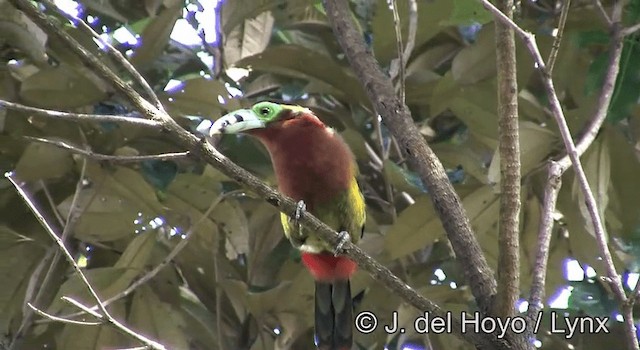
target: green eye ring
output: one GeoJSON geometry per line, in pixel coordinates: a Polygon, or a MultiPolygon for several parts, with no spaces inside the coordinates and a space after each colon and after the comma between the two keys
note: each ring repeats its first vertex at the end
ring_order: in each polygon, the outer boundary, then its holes
{"type": "Polygon", "coordinates": [[[267,107],[263,107],[261,108],[260,108],[259,112],[261,115],[266,117],[267,116],[271,113],[271,108],[267,107]]]}

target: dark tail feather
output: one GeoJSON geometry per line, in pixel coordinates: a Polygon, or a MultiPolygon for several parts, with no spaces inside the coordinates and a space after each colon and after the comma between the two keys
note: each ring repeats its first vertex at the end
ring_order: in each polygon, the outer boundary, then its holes
{"type": "Polygon", "coordinates": [[[323,350],[346,350],[351,349],[353,340],[353,310],[349,280],[340,280],[332,284],[324,282],[316,281],[315,288],[315,336],[318,349],[323,350]]]}

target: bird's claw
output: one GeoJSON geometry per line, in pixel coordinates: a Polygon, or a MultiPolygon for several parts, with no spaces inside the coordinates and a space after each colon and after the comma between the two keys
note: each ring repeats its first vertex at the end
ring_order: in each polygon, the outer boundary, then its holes
{"type": "Polygon", "coordinates": [[[299,224],[298,222],[302,215],[306,210],[306,205],[303,200],[299,200],[297,203],[295,212],[294,217],[296,225],[297,224],[299,224]]]}
{"type": "Polygon", "coordinates": [[[297,230],[297,233],[292,233],[289,240],[292,245],[296,248],[298,248],[304,244],[306,240],[306,236],[305,238],[302,231],[302,226],[299,222],[302,215],[306,210],[306,205],[303,200],[299,200],[297,203],[295,212],[293,217],[293,221],[295,229],[293,230],[297,230]]]}
{"type": "Polygon", "coordinates": [[[346,231],[342,231],[338,233],[340,240],[336,247],[334,251],[334,256],[338,256],[341,252],[344,245],[349,241],[350,241],[350,236],[348,232],[346,231]]]}

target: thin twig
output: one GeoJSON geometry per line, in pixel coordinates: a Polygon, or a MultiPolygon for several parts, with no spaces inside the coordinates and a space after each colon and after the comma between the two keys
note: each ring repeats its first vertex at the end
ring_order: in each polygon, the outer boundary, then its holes
{"type": "Polygon", "coordinates": [[[109,161],[115,163],[125,163],[138,162],[152,160],[160,160],[181,159],[189,156],[190,152],[189,151],[166,153],[154,155],[123,156],[99,154],[88,150],[82,149],[65,141],[48,139],[35,137],[25,137],[26,139],[37,142],[49,144],[72,152],[78,154],[83,155],[90,159],[104,161],[109,161]]]}
{"type": "MultiPolygon", "coordinates": [[[[169,264],[183,249],[188,243],[190,238],[201,223],[206,219],[219,203],[228,197],[243,193],[243,190],[234,190],[221,194],[213,200],[211,204],[198,220],[193,224],[185,234],[185,236],[159,264],[136,280],[124,290],[118,293],[110,298],[103,301],[102,303],[105,307],[120,299],[129,295],[139,287],[153,278],[169,264]]],[[[70,318],[82,315],[85,312],[79,312],[63,316],[65,318],[70,318]]],[[[92,310],[98,310],[99,306],[95,305],[88,308],[92,310]]]]}
{"type": "Polygon", "coordinates": [[[549,56],[547,60],[547,64],[548,74],[552,75],[553,70],[557,57],[560,47],[564,31],[565,26],[568,16],[569,9],[571,4],[571,0],[564,0],[560,17],[558,25],[556,29],[556,34],[549,56]]]}
{"type": "Polygon", "coordinates": [[[8,109],[22,112],[37,116],[75,121],[80,121],[96,123],[97,122],[115,122],[122,125],[148,127],[154,128],[159,130],[161,126],[158,122],[151,120],[140,118],[116,115],[99,115],[93,114],[71,113],[44,109],[26,106],[19,104],[3,100],[0,100],[0,106],[8,109]]]}
{"type": "MultiPolygon", "coordinates": [[[[397,54],[398,56],[396,60],[398,68],[398,73],[397,88],[400,99],[404,104],[405,98],[405,73],[404,54],[402,34],[401,29],[401,25],[399,15],[397,8],[397,4],[396,0],[388,0],[387,2],[392,12],[393,17],[395,34],[396,38],[397,54]]],[[[392,80],[396,80],[395,79],[392,75],[392,80]]]]}
{"type": "Polygon", "coordinates": [[[50,0],[42,0],[47,6],[54,9],[59,14],[67,18],[74,25],[79,25],[81,29],[91,36],[103,46],[105,47],[107,52],[116,62],[120,63],[133,78],[142,88],[158,109],[164,111],[164,109],[158,97],[149,84],[122,53],[113,47],[110,43],[106,41],[84,21],[68,12],[64,11],[56,6],[57,5],[50,0]]]}
{"type": "Polygon", "coordinates": [[[596,8],[608,27],[612,27],[611,26],[613,23],[611,19],[604,8],[600,0],[593,0],[593,2],[596,8]]]}
{"type": "Polygon", "coordinates": [[[631,35],[640,30],[640,23],[638,23],[634,25],[626,28],[621,31],[622,36],[627,36],[631,35]]]}
{"type": "Polygon", "coordinates": [[[98,322],[80,321],[68,319],[49,314],[37,308],[30,303],[26,304],[37,314],[48,319],[59,322],[72,324],[77,325],[90,326],[94,326],[103,324],[105,322],[98,322]]]}
{"type": "Polygon", "coordinates": [[[403,102],[405,101],[405,91],[406,67],[415,46],[415,41],[417,33],[418,18],[417,1],[415,0],[407,0],[409,4],[409,16],[408,35],[406,44],[403,50],[403,45],[400,25],[400,21],[396,5],[397,5],[396,0],[393,0],[390,5],[394,20],[394,25],[396,37],[398,57],[391,62],[389,73],[391,81],[395,81],[399,77],[397,84],[397,90],[399,91],[399,95],[403,102]]]}
{"type": "Polygon", "coordinates": [[[8,173],[4,175],[13,185],[20,196],[46,231],[55,242],[67,260],[71,265],[83,284],[90,294],[95,300],[98,305],[102,315],[98,314],[100,319],[106,322],[151,348],[152,349],[166,349],[163,345],[145,337],[135,332],[124,325],[111,316],[98,295],[75,260],[53,228],[41,213],[32,197],[18,182],[13,173],[8,173]]]}
{"type": "MultiPolygon", "coordinates": [[[[61,239],[64,243],[68,235],[73,230],[78,215],[72,216],[82,187],[86,171],[86,159],[84,159],[82,165],[79,179],[78,179],[69,212],[65,221],[62,219],[58,210],[54,204],[53,199],[48,192],[47,186],[43,183],[43,188],[52,210],[55,214],[59,221],[61,226],[64,227],[61,239]]],[[[52,245],[41,263],[42,266],[48,266],[47,271],[39,286],[36,294],[32,301],[35,305],[40,305],[41,300],[44,296],[55,269],[59,262],[61,255],[61,251],[52,245]]],[[[17,344],[15,340],[19,339],[23,332],[31,326],[33,313],[28,308],[23,314],[23,320],[11,343],[10,348],[17,344]]],[[[28,289],[35,288],[36,282],[39,277],[41,269],[40,265],[34,272],[30,281],[28,289]]],[[[25,293],[25,302],[31,300],[29,292],[25,293]]],[[[85,140],[85,147],[88,147],[85,140]]],[[[80,129],[82,137],[84,135],[80,129]]]]}
{"type": "Polygon", "coordinates": [[[59,225],[62,227],[66,224],[56,207],[55,202],[47,185],[44,180],[39,180],[39,182],[42,187],[43,192],[47,201],[50,206],[55,217],[59,225]]]}
{"type": "Polygon", "coordinates": [[[541,211],[540,223],[538,231],[537,248],[529,299],[529,304],[527,312],[528,324],[528,332],[532,335],[535,323],[536,315],[544,308],[543,299],[545,296],[545,285],[549,252],[550,242],[552,234],[553,222],[553,214],[555,210],[557,199],[561,186],[561,177],[564,170],[560,164],[552,160],[548,166],[548,171],[547,180],[545,184],[543,204],[541,211]]]}

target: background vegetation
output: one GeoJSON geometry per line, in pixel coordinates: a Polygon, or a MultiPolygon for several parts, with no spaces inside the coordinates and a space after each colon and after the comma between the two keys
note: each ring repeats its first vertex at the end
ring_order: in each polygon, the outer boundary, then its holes
{"type": "MultiPolygon", "coordinates": [[[[108,307],[111,314],[130,328],[173,349],[311,349],[313,281],[300,266],[299,255],[282,236],[277,209],[193,155],[173,154],[186,151],[158,130],[113,122],[45,118],[33,113],[0,107],[0,170],[10,171],[54,228],[103,300],[118,296],[108,307]],[[124,295],[123,291],[158,266],[164,266],[157,275],[124,295]],[[177,256],[167,264],[166,257],[181,242],[177,256]],[[216,198],[220,203],[206,212],[216,198]]],[[[165,108],[178,123],[192,132],[202,119],[215,119],[227,112],[265,99],[307,106],[345,138],[358,159],[368,212],[363,249],[426,297],[450,311],[475,310],[475,303],[463,279],[464,268],[457,263],[424,185],[407,165],[397,143],[380,120],[336,41],[321,4],[310,0],[223,0],[214,18],[201,16],[202,4],[195,0],[98,1],[78,1],[80,17],[122,53],[147,80],[165,108]],[[187,45],[170,37],[176,21],[184,19],[201,35],[201,42],[187,45]],[[116,29],[125,28],[136,37],[132,42],[117,41],[116,29]]],[[[370,50],[404,93],[416,125],[447,169],[490,266],[497,269],[500,167],[498,156],[496,52],[493,18],[476,0],[418,0],[416,38],[409,35],[409,1],[395,1],[403,42],[413,45],[406,68],[398,70],[398,42],[388,1],[351,0],[352,14],[370,50]]],[[[90,306],[96,303],[8,178],[0,181],[0,349],[86,349],[138,347],[141,343],[107,325],[91,326],[54,322],[35,313],[26,303],[55,316],[75,314],[79,308],[61,299],[65,295],[90,306]]],[[[633,288],[638,276],[640,223],[638,138],[640,134],[640,33],[625,37],[618,77],[605,124],[581,160],[609,234],[615,264],[626,288],[633,288]]],[[[59,37],[48,35],[8,2],[0,0],[0,99],[46,109],[79,113],[141,117],[138,112],[71,52],[59,37]]],[[[571,339],[544,331],[537,332],[538,345],[544,349],[624,347],[619,307],[601,276],[606,271],[573,170],[565,172],[554,217],[545,293],[550,299],[567,300],[567,315],[609,316],[611,334],[579,334],[571,339]]],[[[532,59],[520,41],[516,44],[522,184],[521,245],[521,284],[523,301],[528,297],[536,251],[547,160],[562,154],[562,142],[532,59]]],[[[572,0],[552,77],[572,134],[580,135],[598,101],[609,53],[610,33],[594,2],[572,0]]],[[[361,271],[352,282],[358,311],[373,311],[385,325],[397,310],[401,326],[410,331],[414,317],[421,314],[361,271]]],[[[515,16],[518,24],[535,35],[544,58],[552,49],[563,1],[519,1],[515,16]]],[[[355,336],[360,349],[459,349],[474,347],[451,335],[387,334],[380,331],[355,336]]],[[[228,136],[217,147],[234,162],[276,186],[267,153],[254,139],[228,136]]],[[[48,16],[116,73],[128,79],[129,74],[79,26],[75,26],[52,7],[39,4],[48,16]]],[[[630,0],[623,9],[623,24],[630,27],[640,22],[640,0],[630,0]]],[[[87,314],[73,319],[93,321],[87,314]]],[[[608,12],[613,3],[601,3],[608,12]]]]}

